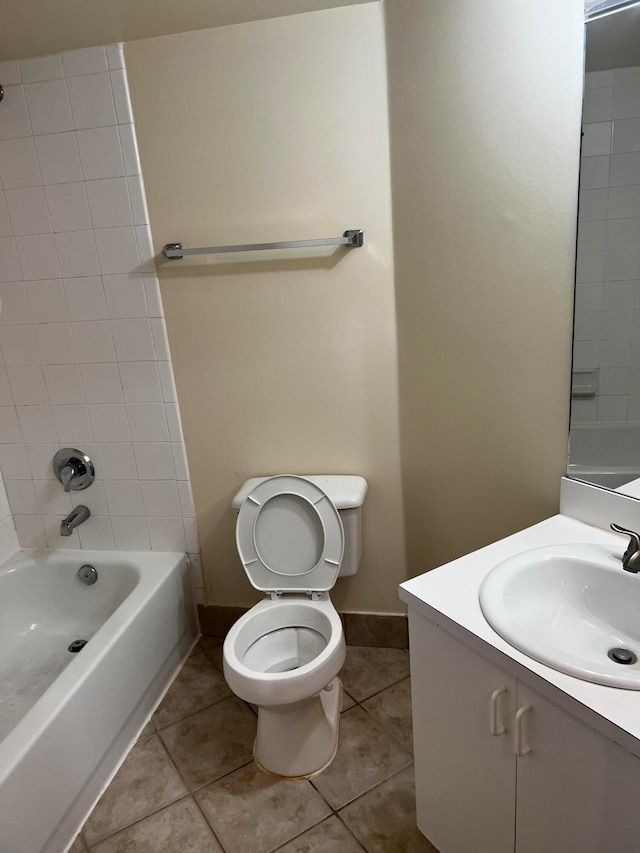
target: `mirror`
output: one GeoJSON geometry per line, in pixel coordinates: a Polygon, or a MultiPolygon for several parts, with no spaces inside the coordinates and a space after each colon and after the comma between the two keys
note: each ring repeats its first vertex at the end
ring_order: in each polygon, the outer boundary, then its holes
{"type": "Polygon", "coordinates": [[[640,4],[587,23],[582,150],[578,225],[569,462],[569,476],[640,498],[640,4]]]}

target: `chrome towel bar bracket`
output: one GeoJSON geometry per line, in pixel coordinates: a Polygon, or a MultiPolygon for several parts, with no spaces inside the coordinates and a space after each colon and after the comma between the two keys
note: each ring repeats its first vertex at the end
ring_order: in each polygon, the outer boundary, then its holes
{"type": "Polygon", "coordinates": [[[300,248],[337,245],[344,245],[348,247],[362,247],[364,240],[363,230],[353,229],[344,232],[342,237],[253,244],[231,245],[214,247],[184,248],[182,243],[167,243],[162,250],[163,257],[168,260],[177,260],[189,255],[209,254],[258,251],[278,249],[300,248]]]}

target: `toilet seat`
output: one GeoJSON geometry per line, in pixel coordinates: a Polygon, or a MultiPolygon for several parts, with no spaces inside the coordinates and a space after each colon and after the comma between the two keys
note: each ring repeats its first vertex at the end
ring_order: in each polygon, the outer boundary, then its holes
{"type": "Polygon", "coordinates": [[[279,475],[266,479],[250,492],[240,509],[236,529],[237,548],[246,573],[251,583],[256,589],[274,594],[285,592],[292,593],[326,592],[334,586],[342,562],[344,550],[344,532],[339,512],[324,490],[308,479],[293,475],[279,475]]]}

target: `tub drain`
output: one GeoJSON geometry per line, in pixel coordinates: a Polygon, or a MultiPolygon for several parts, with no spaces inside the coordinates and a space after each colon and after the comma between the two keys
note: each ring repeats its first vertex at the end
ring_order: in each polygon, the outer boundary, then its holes
{"type": "Polygon", "coordinates": [[[608,657],[613,661],[620,664],[627,665],[632,664],[637,662],[637,657],[635,653],[625,648],[619,647],[608,650],[608,657]]]}
{"type": "Polygon", "coordinates": [[[79,652],[86,644],[88,640],[81,639],[77,639],[71,643],[68,647],[68,651],[74,653],[79,652]]]}

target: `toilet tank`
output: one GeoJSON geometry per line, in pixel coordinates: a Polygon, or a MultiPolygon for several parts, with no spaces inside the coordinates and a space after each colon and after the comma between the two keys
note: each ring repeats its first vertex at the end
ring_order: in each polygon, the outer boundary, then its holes
{"type": "MultiPolygon", "coordinates": [[[[352,475],[305,475],[300,475],[318,485],[330,498],[338,511],[342,521],[345,539],[343,560],[339,572],[338,577],[354,575],[358,571],[361,555],[361,519],[362,507],[368,488],[367,482],[363,477],[352,475]]],[[[258,477],[247,480],[233,498],[232,507],[238,511],[252,490],[271,477],[258,477]]]]}

